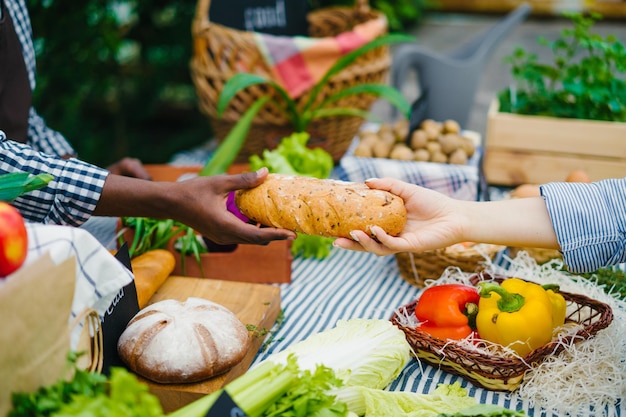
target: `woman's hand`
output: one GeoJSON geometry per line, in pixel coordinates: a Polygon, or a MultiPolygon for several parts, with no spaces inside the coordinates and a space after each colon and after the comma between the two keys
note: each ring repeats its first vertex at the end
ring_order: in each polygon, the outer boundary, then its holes
{"type": "Polygon", "coordinates": [[[337,239],[334,245],[345,249],[367,251],[380,255],[387,255],[400,252],[420,252],[444,248],[456,243],[473,242],[510,246],[560,249],[543,197],[518,198],[496,201],[483,202],[453,199],[439,192],[395,179],[386,178],[366,181],[369,187],[388,191],[399,196],[404,200],[407,211],[407,222],[399,237],[388,236],[380,227],[371,227],[376,239],[371,238],[364,231],[355,231],[351,234],[353,239],[337,239]]]}
{"type": "Polygon", "coordinates": [[[376,226],[372,227],[372,233],[375,234],[376,240],[372,239],[366,232],[356,230],[351,233],[353,240],[341,238],[335,240],[335,246],[351,250],[371,252],[380,255],[387,255],[402,252],[419,252],[444,247],[458,242],[462,233],[463,217],[455,209],[456,201],[438,192],[391,178],[384,178],[365,181],[370,188],[388,191],[399,196],[404,200],[407,211],[407,222],[404,229],[398,237],[389,236],[381,228],[376,226]]]}

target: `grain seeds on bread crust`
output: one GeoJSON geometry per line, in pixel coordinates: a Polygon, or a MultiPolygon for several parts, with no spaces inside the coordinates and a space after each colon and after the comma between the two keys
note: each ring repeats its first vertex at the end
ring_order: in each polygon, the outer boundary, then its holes
{"type": "Polygon", "coordinates": [[[374,225],[378,225],[391,235],[397,236],[402,230],[406,222],[406,211],[403,200],[399,197],[386,191],[370,189],[366,184],[328,179],[322,180],[311,177],[270,174],[262,184],[252,189],[239,190],[236,195],[236,203],[240,211],[249,218],[264,225],[288,229],[306,234],[333,237],[343,237],[350,238],[350,232],[354,230],[363,230],[371,235],[370,228],[374,225]]]}

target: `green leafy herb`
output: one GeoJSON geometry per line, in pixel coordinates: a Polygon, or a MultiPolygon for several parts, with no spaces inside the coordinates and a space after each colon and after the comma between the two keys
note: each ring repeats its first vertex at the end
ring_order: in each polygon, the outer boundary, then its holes
{"type": "Polygon", "coordinates": [[[598,285],[603,287],[604,291],[610,294],[617,294],[620,299],[626,300],[626,273],[616,267],[604,267],[592,273],[581,274],[583,278],[594,280],[598,285]]]}
{"type": "Polygon", "coordinates": [[[538,61],[537,55],[518,48],[504,61],[511,65],[515,84],[509,88],[498,93],[500,104],[500,111],[513,113],[556,117],[610,121],[626,121],[626,48],[614,35],[603,37],[591,32],[594,23],[602,17],[598,14],[593,14],[587,17],[579,13],[568,13],[564,15],[572,20],[574,27],[563,30],[559,38],[551,42],[541,37],[537,42],[553,51],[553,63],[542,63],[538,61]]]}
{"type": "MultiPolygon", "coordinates": [[[[183,261],[187,255],[192,255],[202,268],[200,255],[207,252],[205,245],[199,240],[197,235],[193,229],[183,223],[168,219],[159,219],[135,217],[124,217],[122,220],[123,229],[119,231],[118,238],[121,244],[123,240],[124,228],[128,228],[133,229],[134,233],[133,240],[129,247],[129,254],[131,258],[142,254],[148,251],[156,249],[166,249],[170,240],[176,236],[180,236],[176,239],[176,247],[181,253],[183,261]]],[[[184,273],[185,267],[183,263],[182,268],[184,273]]]]}
{"type": "Polygon", "coordinates": [[[149,392],[148,386],[138,381],[136,377],[123,368],[112,367],[107,392],[95,395],[85,394],[78,394],[73,396],[71,402],[62,406],[58,412],[54,413],[53,417],[97,417],[104,416],[127,417],[160,417],[164,415],[159,399],[149,392]]]}

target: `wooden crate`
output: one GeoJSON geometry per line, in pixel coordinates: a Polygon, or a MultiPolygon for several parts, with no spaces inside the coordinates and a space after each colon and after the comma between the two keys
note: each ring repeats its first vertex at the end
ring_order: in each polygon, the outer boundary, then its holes
{"type": "Polygon", "coordinates": [[[509,12],[523,3],[527,3],[531,5],[533,15],[544,16],[560,16],[565,11],[597,12],[608,18],[626,18],[626,1],[622,0],[509,0],[505,1],[487,0],[439,0],[428,7],[431,9],[440,11],[455,12],[498,13],[504,13],[509,12]]]}
{"type": "Polygon", "coordinates": [[[485,177],[489,184],[496,185],[513,186],[528,183],[539,184],[554,181],[563,181],[571,171],[580,169],[586,171],[592,181],[610,178],[621,178],[626,176],[626,123],[596,121],[520,115],[498,112],[498,102],[494,101],[489,109],[486,133],[485,151],[483,165],[485,177]]]}

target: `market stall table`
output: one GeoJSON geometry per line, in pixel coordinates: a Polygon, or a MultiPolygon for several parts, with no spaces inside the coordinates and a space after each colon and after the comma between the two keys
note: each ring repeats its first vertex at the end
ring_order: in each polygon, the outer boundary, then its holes
{"type": "MultiPolygon", "coordinates": [[[[379,257],[370,253],[352,252],[334,248],[329,257],[323,260],[294,258],[292,265],[292,283],[280,285],[284,320],[279,327],[273,330],[272,341],[265,350],[259,352],[253,362],[252,367],[266,358],[311,335],[334,327],[338,321],[356,318],[389,319],[396,309],[414,300],[420,290],[402,279],[394,256],[379,257]]],[[[439,191],[455,198],[469,200],[482,200],[487,192],[480,171],[482,148],[478,146],[475,154],[465,166],[391,160],[379,158],[364,158],[353,156],[356,140],[331,174],[332,178],[350,181],[363,181],[369,178],[389,176],[439,191]]],[[[478,402],[495,404],[511,409],[522,409],[530,416],[558,416],[533,405],[517,393],[490,391],[473,385],[462,377],[448,373],[413,359],[397,379],[390,385],[389,390],[422,393],[430,393],[440,384],[460,383],[478,402]]],[[[212,148],[205,148],[177,155],[171,162],[175,165],[202,165],[207,159],[212,148]]],[[[608,407],[604,414],[609,416],[620,415],[625,411],[626,405],[621,399],[615,407],[608,407]]],[[[494,265],[505,268],[510,262],[503,251],[493,261],[494,265]]],[[[589,415],[599,415],[591,409],[589,415]]]]}
{"type": "MultiPolygon", "coordinates": [[[[328,258],[322,260],[295,258],[293,262],[292,283],[280,285],[284,321],[278,328],[273,330],[272,341],[266,350],[259,352],[253,363],[252,367],[273,353],[282,351],[289,346],[314,334],[335,327],[337,321],[355,318],[389,319],[396,308],[406,305],[418,295],[420,289],[411,285],[400,277],[397,265],[393,256],[380,257],[370,253],[354,252],[334,248],[328,258]]],[[[440,384],[451,384],[458,381],[474,397],[481,403],[492,403],[511,409],[522,409],[530,416],[558,416],[532,407],[515,393],[490,391],[475,386],[462,377],[448,373],[413,359],[388,389],[395,391],[409,391],[419,393],[430,393],[440,384]]],[[[607,410],[605,415],[622,415],[626,408],[623,400],[613,408],[607,410]]],[[[497,262],[506,263],[505,259],[501,257],[497,262]]],[[[590,415],[599,415],[590,410],[590,415]]]]}

